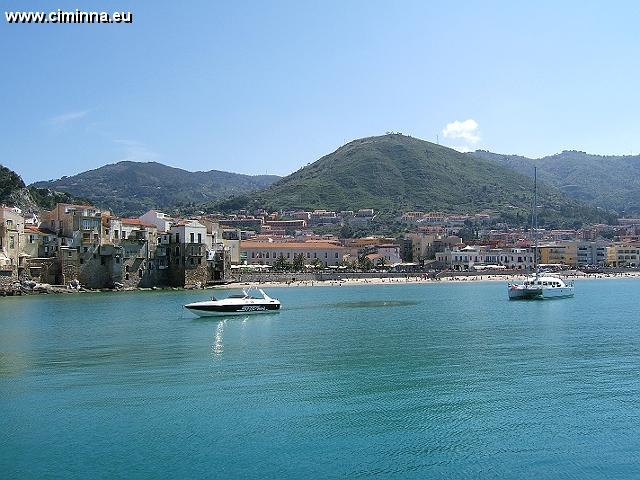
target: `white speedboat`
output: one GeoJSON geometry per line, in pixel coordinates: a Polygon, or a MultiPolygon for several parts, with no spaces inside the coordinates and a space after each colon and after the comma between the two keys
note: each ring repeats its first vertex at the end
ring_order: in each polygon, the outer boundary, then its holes
{"type": "Polygon", "coordinates": [[[521,283],[510,283],[508,286],[508,297],[512,300],[541,299],[561,298],[572,297],[574,294],[574,287],[573,282],[569,283],[565,282],[562,278],[551,275],[540,275],[536,274],[526,277],[521,283]]]}
{"type": "Polygon", "coordinates": [[[250,294],[253,289],[245,290],[243,289],[241,294],[236,294],[219,300],[214,297],[210,300],[192,303],[183,306],[200,317],[231,315],[242,315],[258,313],[270,313],[278,311],[282,305],[279,300],[271,298],[261,289],[255,289],[261,296],[254,296],[250,294]]]}

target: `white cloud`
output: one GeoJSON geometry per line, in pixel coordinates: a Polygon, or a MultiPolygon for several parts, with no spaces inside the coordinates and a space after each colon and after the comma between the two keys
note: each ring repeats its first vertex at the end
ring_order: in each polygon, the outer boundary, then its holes
{"type": "Polygon", "coordinates": [[[65,126],[74,121],[82,118],[86,116],[90,111],[88,110],[81,111],[69,112],[49,118],[47,122],[50,125],[56,127],[61,127],[65,126]]]}
{"type": "MultiPolygon", "coordinates": [[[[457,139],[461,139],[472,144],[478,143],[481,138],[478,131],[479,124],[474,119],[468,119],[461,122],[457,120],[446,125],[442,132],[445,138],[457,139]]],[[[470,147],[462,147],[466,149],[470,147]]]]}

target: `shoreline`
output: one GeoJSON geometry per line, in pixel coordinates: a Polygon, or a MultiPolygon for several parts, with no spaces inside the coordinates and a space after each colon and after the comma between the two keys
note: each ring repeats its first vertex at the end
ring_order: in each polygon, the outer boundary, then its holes
{"type": "MultiPolygon", "coordinates": [[[[286,288],[309,287],[344,286],[377,285],[402,285],[455,283],[507,282],[525,279],[526,275],[520,274],[518,275],[484,275],[450,276],[438,278],[421,278],[417,277],[401,278],[386,278],[382,277],[334,280],[307,280],[291,282],[240,282],[210,287],[205,288],[218,290],[258,287],[256,288],[286,288]]],[[[622,272],[624,273],[571,275],[562,277],[573,281],[606,279],[640,279],[640,272],[622,272]]]]}
{"type": "MultiPolygon", "coordinates": [[[[42,285],[38,290],[16,290],[12,292],[4,291],[0,293],[0,297],[9,297],[20,296],[95,293],[104,293],[164,291],[219,290],[236,290],[248,288],[281,288],[355,286],[380,285],[408,285],[452,283],[456,284],[498,282],[508,282],[521,280],[527,275],[521,274],[516,274],[494,275],[454,275],[435,278],[409,277],[381,277],[321,280],[308,280],[281,282],[274,281],[256,282],[236,282],[224,284],[200,287],[193,286],[181,287],[134,287],[118,289],[72,289],[61,286],[49,285],[42,285]]],[[[640,279],[640,272],[629,272],[562,275],[563,278],[574,281],[587,280],[640,279]]]]}

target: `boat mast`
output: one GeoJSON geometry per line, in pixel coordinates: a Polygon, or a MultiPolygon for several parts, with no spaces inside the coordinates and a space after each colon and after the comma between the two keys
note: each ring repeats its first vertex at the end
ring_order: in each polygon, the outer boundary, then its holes
{"type": "Polygon", "coordinates": [[[538,274],[538,263],[537,259],[538,251],[538,244],[537,205],[537,167],[534,166],[534,189],[533,212],[533,217],[534,251],[534,265],[535,277],[537,280],[538,274]]]}

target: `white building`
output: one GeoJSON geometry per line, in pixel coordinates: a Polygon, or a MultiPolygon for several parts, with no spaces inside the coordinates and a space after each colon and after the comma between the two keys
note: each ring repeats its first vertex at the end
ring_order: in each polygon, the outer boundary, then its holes
{"type": "Polygon", "coordinates": [[[187,243],[196,244],[206,244],[209,249],[212,249],[211,240],[207,245],[207,230],[206,226],[196,220],[182,220],[170,226],[169,232],[172,236],[173,243],[183,244],[187,243]]]}
{"type": "Polygon", "coordinates": [[[436,260],[446,266],[455,270],[464,271],[469,271],[473,270],[475,266],[485,267],[495,265],[518,270],[529,270],[533,268],[534,263],[533,252],[528,249],[521,248],[492,249],[482,246],[467,246],[460,249],[446,249],[445,251],[436,253],[436,260]]]}
{"type": "Polygon", "coordinates": [[[150,210],[138,218],[146,223],[155,225],[159,233],[160,232],[169,232],[171,225],[174,220],[170,217],[165,214],[165,213],[154,210],[150,210]]]}
{"type": "Polygon", "coordinates": [[[402,262],[400,254],[400,246],[396,244],[383,244],[376,247],[377,254],[381,255],[384,260],[385,265],[394,265],[402,262]]]}

